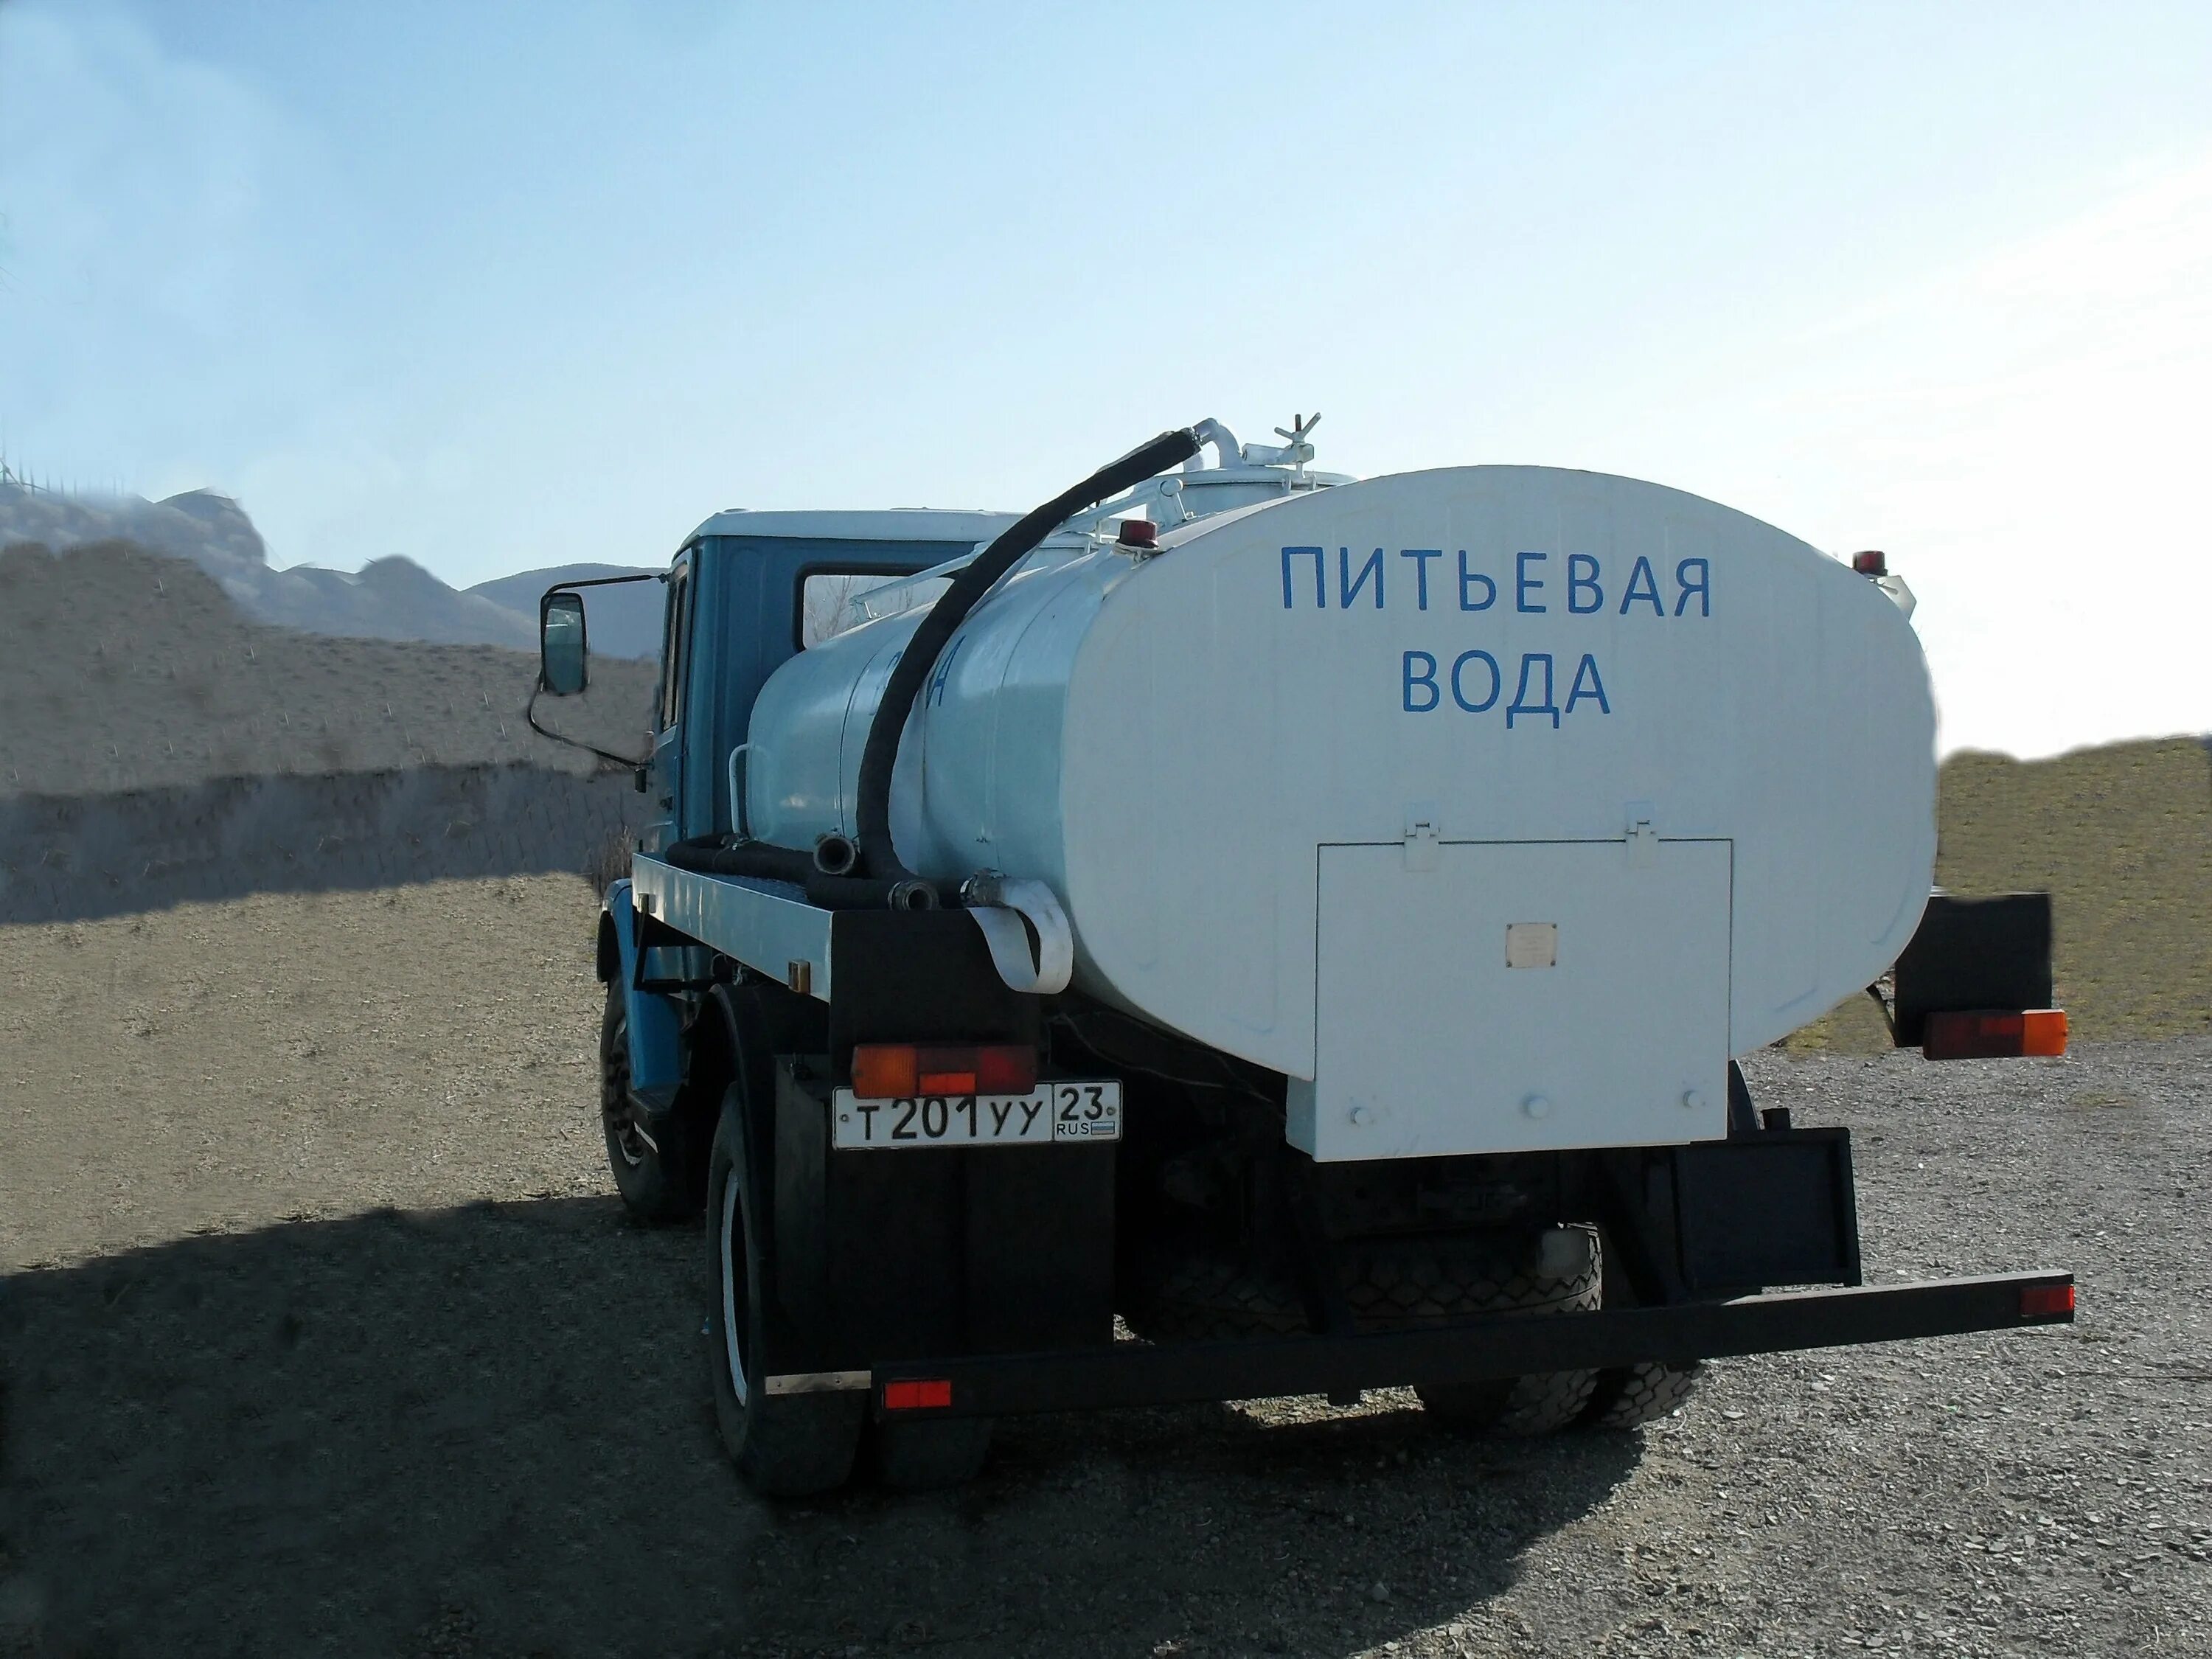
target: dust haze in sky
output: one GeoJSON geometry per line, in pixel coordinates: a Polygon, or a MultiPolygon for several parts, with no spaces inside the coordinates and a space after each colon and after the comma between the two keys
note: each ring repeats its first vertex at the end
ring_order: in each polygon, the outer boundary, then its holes
{"type": "Polygon", "coordinates": [[[2212,432],[2212,8],[2008,8],[1280,9],[1263,30],[1185,10],[1059,15],[1023,8],[270,7],[0,2],[0,442],[17,465],[157,495],[205,484],[240,496],[281,565],[408,555],[454,584],[567,561],[653,563],[721,507],[1026,506],[1159,428],[1212,413],[1254,438],[1297,410],[1324,410],[1321,465],[1364,474],[1477,461],[1543,462],[1642,476],[1729,502],[1837,553],[1882,546],[1914,589],[1943,717],[1943,744],[2038,755],[2130,735],[2212,729],[2212,549],[2197,500],[2212,432]]]}

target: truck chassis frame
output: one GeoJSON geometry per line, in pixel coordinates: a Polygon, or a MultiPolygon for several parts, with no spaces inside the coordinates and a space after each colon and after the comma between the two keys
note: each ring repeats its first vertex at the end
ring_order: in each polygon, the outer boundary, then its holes
{"type": "MultiPolygon", "coordinates": [[[[1536,1372],[1672,1363],[2069,1323],[2075,1316],[2071,1273],[2039,1271],[1900,1284],[1770,1292],[1717,1302],[1595,1311],[1554,1317],[1492,1316],[1395,1332],[1161,1344],[1120,1342],[1109,1348],[900,1361],[843,1376],[835,1386],[867,1386],[877,1416],[975,1416],[1315,1395],[1346,1401],[1369,1389],[1481,1382],[1536,1372]],[[897,1406],[891,1401],[937,1397],[914,1389],[944,1383],[942,1406],[897,1406]]],[[[793,1390],[817,1384],[810,1378],[774,1379],[793,1390]]]]}
{"type": "MultiPolygon", "coordinates": [[[[775,884],[696,873],[641,855],[634,880],[611,891],[599,969],[676,1030],[666,993],[707,993],[736,975],[804,1020],[803,1057],[763,1054],[751,1135],[769,1166],[776,1226],[763,1284],[779,1304],[759,1357],[767,1395],[863,1394],[877,1422],[988,1418],[1027,1413],[1315,1395],[1348,1403],[1372,1389],[1467,1385],[1539,1373],[1620,1368],[2067,1323],[2074,1318],[2073,1276],[2052,1270],[1871,1286],[1862,1285],[1848,1132],[1790,1127],[1787,1112],[1759,1114],[1735,1080],[1728,1140],[1566,1155],[1559,1203],[1603,1227],[1609,1271],[1633,1304],[1546,1318],[1503,1313],[1385,1330],[1353,1329],[1302,1155],[1277,1192],[1276,1251],[1306,1304],[1310,1334],[1198,1340],[1113,1340],[1103,1325],[1106,1285],[1090,1285],[1091,1312],[1072,1318],[1017,1306],[996,1335],[982,1341],[917,1342],[916,1328],[879,1340],[875,1320],[818,1319],[807,1313],[839,1271],[839,1229],[889,1232],[919,1216],[904,1174],[959,1152],[901,1156],[892,1166],[815,1147],[823,1082],[845,1074],[853,1042],[958,1025],[1038,1036],[1036,1001],[957,966],[960,919],[820,910],[775,884]],[[1822,1288],[1766,1290],[1777,1281],[1822,1288]]],[[[1103,1146],[1087,1153],[1047,1153],[1087,1196],[1057,1221],[1096,1236],[1069,1248],[1113,1252],[1115,1206],[1101,1184],[1103,1146]]],[[[685,1082],[666,1042],[660,1060],[638,1049],[636,1100],[647,1115],[672,1110],[685,1082]]],[[[969,1179],[954,1204],[1004,1204],[969,1179]]],[[[1001,1303],[1013,1285],[970,1291],[1001,1303]]]]}

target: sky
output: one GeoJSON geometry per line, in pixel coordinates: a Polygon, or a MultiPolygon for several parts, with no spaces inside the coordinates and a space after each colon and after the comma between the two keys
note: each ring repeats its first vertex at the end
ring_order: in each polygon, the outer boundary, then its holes
{"type": "Polygon", "coordinates": [[[1648,477],[1735,506],[1833,553],[1881,547],[1915,591],[1942,720],[1942,744],[2037,756],[2130,736],[2212,730],[2212,6],[1987,4],[746,5],[0,0],[0,447],[19,468],[152,495],[208,486],[241,500],[283,566],[408,556],[456,585],[573,560],[654,564],[721,507],[1030,506],[1161,428],[1215,415],[1249,439],[1318,408],[1320,465],[1364,476],[1457,463],[1542,462],[1648,477]]]}

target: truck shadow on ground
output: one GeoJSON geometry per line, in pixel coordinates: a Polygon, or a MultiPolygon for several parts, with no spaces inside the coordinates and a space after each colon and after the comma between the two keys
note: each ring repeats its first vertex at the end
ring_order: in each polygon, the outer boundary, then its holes
{"type": "Polygon", "coordinates": [[[1476,1608],[1513,1583],[1520,1551],[1603,1500],[1636,1465],[1634,1437],[1581,1437],[1526,1444],[1458,1440],[1430,1431],[1416,1409],[1268,1425],[1232,1408],[1201,1407],[1006,1422],[985,1478],[957,1492],[902,1497],[860,1483],[826,1501],[778,1509],[750,1498],[720,1456],[700,1374],[697,1235],[636,1231],[594,1197],[293,1224],[249,1235],[213,1236],[0,1281],[0,1653],[714,1654],[1337,1653],[1376,1644],[1476,1608]]]}

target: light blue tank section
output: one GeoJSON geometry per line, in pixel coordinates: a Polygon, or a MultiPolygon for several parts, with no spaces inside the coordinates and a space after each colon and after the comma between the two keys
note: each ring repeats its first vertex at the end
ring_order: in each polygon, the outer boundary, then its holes
{"type": "Polygon", "coordinates": [[[853,832],[853,805],[866,717],[872,713],[893,666],[925,611],[912,611],[857,628],[790,658],[763,685],[752,708],[744,768],[745,827],[754,837],[780,845],[804,848],[823,832],[853,832]],[[865,710],[848,764],[845,757],[847,722],[856,706],[865,710]]]}
{"type": "MultiPolygon", "coordinates": [[[[1068,687],[1077,657],[1109,592],[1143,574],[1143,554],[1115,544],[1115,514],[1148,513],[1166,524],[1169,542],[1352,482],[1345,475],[1310,471],[1311,421],[1299,420],[1286,447],[1243,446],[1216,422],[1201,422],[1206,441],[1218,447],[1218,466],[1192,465],[1069,522],[986,598],[947,643],[902,737],[889,805],[893,836],[903,863],[920,874],[949,884],[987,868],[1060,884],[1065,874],[1061,779],[1068,687]]],[[[869,726],[895,665],[944,584],[933,571],[882,593],[915,608],[863,622],[784,663],[762,688],[750,715],[744,777],[748,832],[773,844],[804,848],[825,832],[854,833],[858,776],[869,726]]],[[[861,596],[865,612],[882,596],[861,596]]]]}
{"type": "MultiPolygon", "coordinates": [[[[1719,1065],[1800,1027],[1881,973],[1917,924],[1933,862],[1934,709],[1917,639],[1885,591],[1791,536],[1715,503],[1637,481],[1543,467],[1464,467],[1401,475],[1246,504],[1164,529],[1155,556],[1097,544],[1010,578],[952,634],[909,718],[890,792],[890,829],[904,863],[947,886],[985,868],[1049,885],[1072,929],[1075,988],[1206,1044],[1315,1085],[1313,1146],[1329,1146],[1355,1106],[1379,1127],[1365,1156],[1510,1148],[1526,1130],[1516,1095],[1464,1121],[1439,1104],[1490,1066],[1530,1097],[1564,1097],[1502,1047],[1536,1016],[1492,1021],[1472,986],[1495,968],[1504,991],[1544,1000],[1545,1054],[1581,1052],[1623,995],[1667,1030],[1699,1033],[1700,1068],[1583,1080],[1579,1127],[1545,1116],[1545,1145],[1630,1146],[1723,1132],[1719,1065]],[[1398,1105],[1343,1096],[1345,1032],[1397,1031],[1409,1055],[1460,1054],[1455,1070],[1397,1077],[1398,1105]],[[1505,929],[1555,933],[1551,975],[1514,964],[1505,929]],[[1662,933],[1682,962],[1662,972],[1636,953],[1662,933]],[[1627,872],[1648,884],[1601,906],[1589,896],[1627,872]],[[1516,863],[1528,846],[1548,848],[1534,876],[1516,863]]],[[[750,724],[750,830],[783,847],[854,829],[858,775],[871,717],[921,610],[865,623],[780,666],[760,694],[750,724]]]]}
{"type": "MultiPolygon", "coordinates": [[[[1134,573],[1130,557],[1103,548],[1016,573],[979,605],[946,645],[908,722],[890,792],[892,833],[902,859],[920,873],[950,884],[984,868],[1060,879],[1060,763],[1068,674],[1077,651],[1108,591],[1134,573]]],[[[854,833],[859,773],[869,726],[892,671],[927,609],[924,607],[860,624],[791,659],[767,681],[753,709],[744,771],[748,828],[757,839],[803,848],[824,832],[854,833]]]]}

